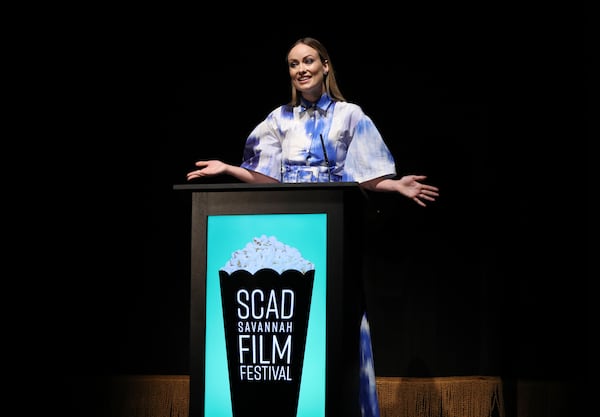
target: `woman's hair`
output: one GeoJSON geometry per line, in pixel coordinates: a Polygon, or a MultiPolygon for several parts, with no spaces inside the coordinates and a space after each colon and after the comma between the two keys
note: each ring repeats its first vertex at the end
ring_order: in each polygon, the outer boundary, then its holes
{"type": "MultiPolygon", "coordinates": [[[[314,49],[318,52],[320,60],[324,63],[328,63],[329,67],[328,73],[325,77],[325,85],[326,91],[332,100],[337,101],[346,101],[341,92],[338,86],[335,76],[334,68],[328,53],[326,49],[322,43],[316,39],[309,37],[304,37],[299,39],[289,48],[288,52],[299,44],[304,44],[314,49]]],[[[295,106],[300,104],[300,96],[297,91],[292,82],[292,93],[290,105],[295,106]]],[[[286,64],[287,62],[287,55],[286,57],[286,64]]]]}

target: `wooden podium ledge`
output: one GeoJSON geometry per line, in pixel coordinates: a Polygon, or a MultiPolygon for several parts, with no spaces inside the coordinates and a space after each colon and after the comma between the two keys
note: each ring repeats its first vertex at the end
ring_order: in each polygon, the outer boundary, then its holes
{"type": "MultiPolygon", "coordinates": [[[[377,387],[380,403],[380,412],[382,417],[506,417],[502,381],[500,377],[488,376],[462,376],[456,377],[413,378],[397,377],[377,377],[377,387]]],[[[116,417],[188,417],[189,399],[189,375],[126,375],[109,378],[104,385],[102,407],[107,416],[116,417]]],[[[562,402],[560,385],[544,382],[525,382],[518,383],[518,417],[528,417],[540,415],[536,410],[544,410],[542,415],[549,416],[555,415],[551,410],[560,410],[562,402]]]]}

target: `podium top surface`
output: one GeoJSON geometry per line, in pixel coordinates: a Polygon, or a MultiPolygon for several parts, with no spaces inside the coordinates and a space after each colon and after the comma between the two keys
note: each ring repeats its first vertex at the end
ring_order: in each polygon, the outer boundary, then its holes
{"type": "Polygon", "coordinates": [[[292,190],[310,190],[333,189],[359,189],[358,182],[332,182],[330,183],[279,183],[259,184],[237,183],[207,184],[202,184],[198,183],[192,184],[177,184],[173,186],[174,190],[193,191],[251,191],[258,190],[265,191],[292,190]]]}

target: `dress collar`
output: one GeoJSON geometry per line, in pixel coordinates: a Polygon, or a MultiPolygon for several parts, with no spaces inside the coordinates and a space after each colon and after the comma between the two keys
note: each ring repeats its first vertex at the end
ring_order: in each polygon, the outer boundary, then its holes
{"type": "Polygon", "coordinates": [[[316,103],[312,103],[305,100],[301,98],[300,111],[302,113],[307,110],[311,114],[316,110],[322,115],[326,115],[329,107],[333,102],[326,92],[324,93],[316,103]]]}

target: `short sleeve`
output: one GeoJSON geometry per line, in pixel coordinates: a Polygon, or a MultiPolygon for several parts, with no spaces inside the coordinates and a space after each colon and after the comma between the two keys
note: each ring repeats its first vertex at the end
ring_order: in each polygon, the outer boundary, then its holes
{"type": "Polygon", "coordinates": [[[360,183],[382,177],[392,177],[396,175],[395,161],[392,155],[375,125],[370,118],[366,115],[356,106],[354,106],[354,116],[356,122],[353,127],[344,165],[344,181],[355,181],[360,183]]]}
{"type": "Polygon", "coordinates": [[[251,132],[246,141],[243,154],[243,159],[241,167],[280,180],[281,176],[282,153],[281,140],[277,127],[273,112],[251,132]]]}

